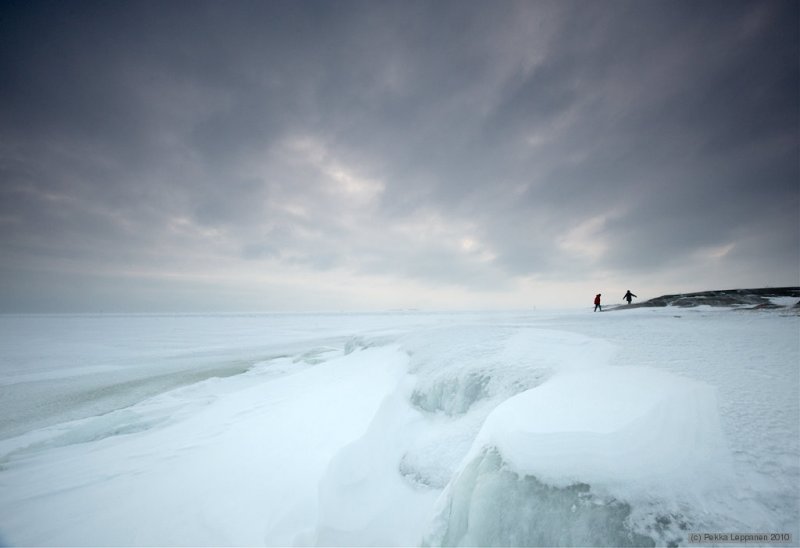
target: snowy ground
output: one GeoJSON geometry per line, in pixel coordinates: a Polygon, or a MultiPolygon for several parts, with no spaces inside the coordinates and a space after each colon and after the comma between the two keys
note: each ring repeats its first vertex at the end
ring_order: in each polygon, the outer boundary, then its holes
{"type": "Polygon", "coordinates": [[[0,544],[19,545],[651,545],[688,544],[696,533],[787,533],[800,540],[800,317],[790,312],[670,307],[595,313],[590,311],[475,314],[429,314],[190,316],[0,316],[0,544]]]}

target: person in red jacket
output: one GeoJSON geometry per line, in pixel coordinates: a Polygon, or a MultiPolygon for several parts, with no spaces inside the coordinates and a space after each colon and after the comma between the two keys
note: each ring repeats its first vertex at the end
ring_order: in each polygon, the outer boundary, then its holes
{"type": "Polygon", "coordinates": [[[597,294],[594,300],[595,307],[594,311],[596,312],[598,309],[602,312],[601,299],[601,294],[597,294]]]}

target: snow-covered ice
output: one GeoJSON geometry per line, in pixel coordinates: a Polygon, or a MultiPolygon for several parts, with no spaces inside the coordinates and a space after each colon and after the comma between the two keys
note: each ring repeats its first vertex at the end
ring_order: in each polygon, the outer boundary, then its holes
{"type": "Polygon", "coordinates": [[[686,545],[691,533],[789,533],[800,539],[800,317],[788,309],[761,311],[665,307],[594,314],[587,311],[447,314],[426,313],[187,316],[0,316],[0,542],[12,545],[686,545]]]}

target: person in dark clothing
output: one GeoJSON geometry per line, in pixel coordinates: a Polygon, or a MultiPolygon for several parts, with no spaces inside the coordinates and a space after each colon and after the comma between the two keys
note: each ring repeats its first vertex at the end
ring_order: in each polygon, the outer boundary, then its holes
{"type": "Polygon", "coordinates": [[[595,307],[594,309],[595,313],[598,309],[602,312],[601,299],[601,294],[597,294],[594,300],[595,307]]]}
{"type": "Polygon", "coordinates": [[[639,298],[634,294],[632,294],[630,290],[627,290],[626,294],[624,295],[623,299],[627,301],[628,305],[630,305],[632,301],[632,298],[636,297],[639,298]]]}

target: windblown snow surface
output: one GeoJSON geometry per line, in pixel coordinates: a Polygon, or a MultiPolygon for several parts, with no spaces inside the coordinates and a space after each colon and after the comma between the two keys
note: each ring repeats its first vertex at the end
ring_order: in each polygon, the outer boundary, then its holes
{"type": "Polygon", "coordinates": [[[282,545],[636,545],[687,545],[697,533],[789,533],[796,544],[800,519],[800,317],[788,309],[765,311],[669,307],[594,314],[586,311],[476,314],[423,314],[191,316],[0,316],[0,542],[11,545],[282,545]]]}

